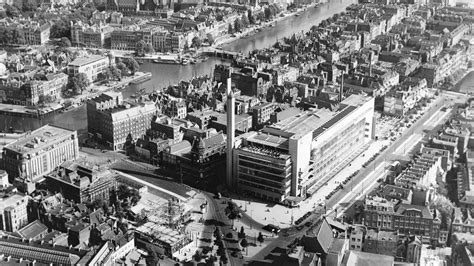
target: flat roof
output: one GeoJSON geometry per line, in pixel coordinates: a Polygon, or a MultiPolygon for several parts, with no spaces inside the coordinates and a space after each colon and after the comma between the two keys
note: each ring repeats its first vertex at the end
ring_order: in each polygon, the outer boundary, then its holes
{"type": "Polygon", "coordinates": [[[26,134],[17,140],[5,146],[4,149],[9,149],[14,151],[23,153],[39,151],[49,146],[54,142],[65,136],[70,135],[75,132],[75,131],[49,125],[44,126],[26,134]]]}
{"type": "Polygon", "coordinates": [[[185,238],[186,236],[173,229],[158,224],[153,222],[148,222],[135,229],[139,232],[152,236],[156,239],[169,244],[172,245],[181,240],[185,238]]]}
{"type": "Polygon", "coordinates": [[[3,196],[0,201],[0,210],[4,210],[6,208],[16,204],[16,202],[17,202],[23,199],[26,196],[19,193],[16,193],[8,195],[3,195],[3,196]]]}
{"type": "Polygon", "coordinates": [[[107,57],[98,55],[89,55],[89,56],[77,58],[68,65],[73,66],[81,66],[93,63],[94,62],[104,59],[107,59],[107,57]]]}

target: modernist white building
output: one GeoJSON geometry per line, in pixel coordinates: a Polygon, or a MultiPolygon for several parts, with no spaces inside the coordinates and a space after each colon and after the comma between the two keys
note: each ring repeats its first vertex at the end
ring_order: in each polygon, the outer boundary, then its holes
{"type": "Polygon", "coordinates": [[[373,138],[374,98],[358,95],[352,95],[341,102],[338,111],[331,111],[327,109],[320,109],[304,111],[270,126],[267,126],[260,131],[245,137],[240,146],[234,151],[235,169],[239,189],[260,198],[272,201],[281,202],[290,201],[297,197],[305,198],[308,194],[314,194],[321,185],[322,180],[327,177],[334,168],[367,143],[373,138]]]}

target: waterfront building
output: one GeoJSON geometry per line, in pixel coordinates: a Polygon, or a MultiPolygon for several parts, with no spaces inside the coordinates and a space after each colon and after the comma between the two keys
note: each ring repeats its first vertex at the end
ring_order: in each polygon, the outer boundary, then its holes
{"type": "Polygon", "coordinates": [[[49,41],[51,25],[48,23],[41,24],[40,22],[28,19],[17,19],[5,18],[0,20],[0,32],[4,32],[4,30],[15,30],[23,34],[24,40],[19,37],[12,39],[10,44],[20,44],[39,45],[43,45],[49,41]]]}
{"type": "Polygon", "coordinates": [[[94,82],[94,81],[98,80],[100,74],[105,72],[105,69],[109,67],[109,60],[106,56],[94,55],[88,55],[90,56],[76,58],[76,59],[68,64],[68,76],[74,76],[80,73],[85,73],[90,82],[94,82]]]}
{"type": "Polygon", "coordinates": [[[275,124],[264,127],[261,131],[250,134],[243,139],[241,146],[235,149],[234,162],[237,166],[235,175],[238,180],[238,188],[257,197],[272,201],[288,203],[296,197],[305,197],[315,193],[330,173],[332,169],[343,162],[353,152],[361,148],[373,138],[373,122],[374,98],[357,95],[352,95],[341,102],[339,110],[335,111],[324,109],[305,111],[300,110],[295,114],[283,119],[275,124]]]}
{"type": "Polygon", "coordinates": [[[0,84],[0,91],[4,93],[6,102],[11,102],[15,104],[33,106],[44,102],[47,97],[49,100],[54,101],[62,98],[62,93],[65,89],[68,81],[68,75],[63,73],[59,73],[55,74],[48,74],[44,76],[44,79],[24,79],[8,78],[6,82],[0,84]]]}
{"type": "Polygon", "coordinates": [[[79,147],[77,133],[78,132],[50,125],[45,126],[28,133],[15,141],[5,146],[3,150],[3,160],[5,167],[11,178],[19,177],[28,181],[35,182],[53,170],[67,160],[74,160],[78,158],[79,154],[79,147]]]}
{"type": "Polygon", "coordinates": [[[45,175],[45,182],[52,192],[61,192],[64,196],[65,199],[71,200],[77,203],[91,203],[97,200],[101,200],[105,202],[109,201],[111,192],[117,188],[117,183],[115,175],[112,171],[108,170],[95,169],[91,167],[80,165],[74,162],[68,161],[61,165],[58,170],[47,175],[45,175]]]}
{"type": "Polygon", "coordinates": [[[16,232],[28,224],[27,208],[28,200],[28,196],[18,193],[12,193],[10,194],[3,192],[0,193],[2,199],[0,202],[0,230],[11,232],[16,232]]]}
{"type": "Polygon", "coordinates": [[[109,147],[114,150],[123,149],[127,138],[133,138],[130,140],[135,140],[142,137],[151,126],[151,122],[155,118],[157,111],[155,104],[150,102],[142,103],[132,103],[124,102],[121,94],[103,94],[88,101],[87,108],[88,130],[89,134],[104,142],[109,147]]]}
{"type": "Polygon", "coordinates": [[[71,22],[71,42],[73,46],[89,47],[96,48],[110,47],[110,43],[111,33],[113,32],[114,28],[108,25],[102,24],[90,26],[79,21],[75,24],[71,22]]]}
{"type": "Polygon", "coordinates": [[[136,46],[139,41],[143,41],[147,44],[151,44],[153,43],[152,39],[154,34],[158,32],[158,28],[154,27],[147,27],[140,25],[130,25],[121,28],[115,29],[111,34],[111,49],[118,50],[135,50],[136,46]]]}

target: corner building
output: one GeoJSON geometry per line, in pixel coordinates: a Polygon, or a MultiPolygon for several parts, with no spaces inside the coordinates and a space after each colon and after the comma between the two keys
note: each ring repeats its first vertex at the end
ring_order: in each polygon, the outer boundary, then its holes
{"type": "Polygon", "coordinates": [[[79,149],[77,132],[70,130],[49,125],[46,125],[29,133],[15,141],[5,146],[3,150],[3,158],[5,169],[12,178],[18,177],[33,182],[37,181],[67,160],[74,160],[78,158],[79,154],[79,149]]]}
{"type": "Polygon", "coordinates": [[[319,109],[304,111],[270,126],[264,127],[261,131],[246,135],[241,144],[234,152],[234,174],[237,178],[239,190],[246,192],[256,197],[285,204],[289,204],[298,197],[303,198],[315,193],[331,175],[331,170],[343,162],[354,152],[360,149],[373,138],[374,98],[358,95],[352,95],[340,103],[340,108],[336,111],[331,111],[327,109],[319,109]]]}

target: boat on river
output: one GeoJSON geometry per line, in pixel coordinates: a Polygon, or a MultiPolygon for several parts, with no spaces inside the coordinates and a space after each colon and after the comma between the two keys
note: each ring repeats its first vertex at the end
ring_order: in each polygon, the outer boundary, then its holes
{"type": "Polygon", "coordinates": [[[173,59],[157,58],[159,59],[155,59],[154,58],[153,63],[162,64],[180,64],[180,63],[177,59],[173,59]]]}

